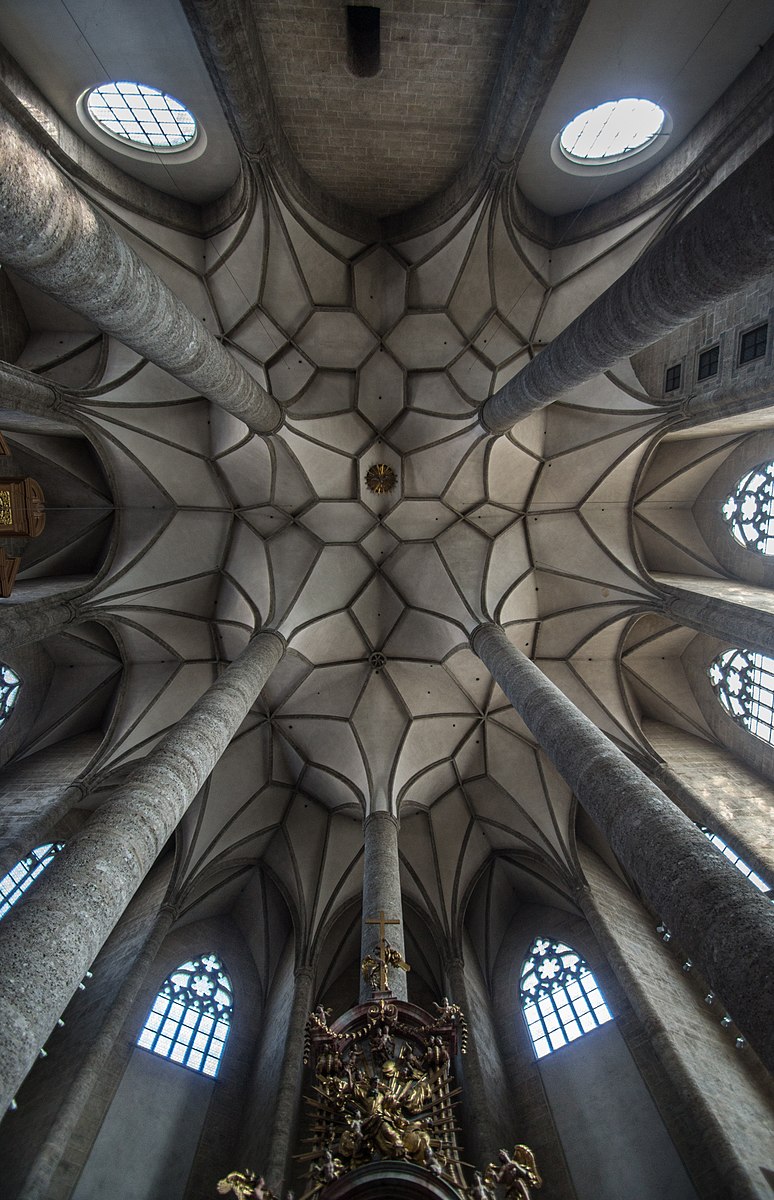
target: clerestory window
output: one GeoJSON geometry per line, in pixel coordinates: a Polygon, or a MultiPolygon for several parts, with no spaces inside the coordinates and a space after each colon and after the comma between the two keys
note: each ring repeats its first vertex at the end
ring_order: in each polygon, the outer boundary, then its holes
{"type": "Polygon", "coordinates": [[[233,1008],[233,992],[230,979],[216,955],[210,953],[184,963],[169,975],[159,991],[137,1040],[137,1045],[174,1062],[211,1077],[217,1075],[231,1023],[233,1008]]]}
{"type": "Polygon", "coordinates": [[[570,946],[538,937],[533,943],[523,965],[520,986],[521,1005],[537,1059],[542,1058],[613,1019],[595,980],[584,959],[570,946]]]}
{"type": "Polygon", "coordinates": [[[770,744],[774,744],[774,659],[755,652],[739,649],[733,649],[722,652],[710,665],[708,671],[711,684],[720,703],[733,719],[746,730],[770,744]]]}
{"type": "Polygon", "coordinates": [[[738,482],[733,492],[726,499],[722,507],[722,513],[736,542],[746,548],[764,555],[774,554],[774,460],[759,464],[744,475],[738,482]]]}
{"type": "Polygon", "coordinates": [[[0,920],[8,912],[41,873],[53,860],[56,854],[63,849],[65,843],[47,843],[34,848],[26,857],[22,859],[4,876],[0,880],[0,920]]]}
{"type": "Polygon", "coordinates": [[[20,686],[20,681],[16,674],[5,664],[0,664],[0,728],[10,715],[18,698],[20,686]]]}

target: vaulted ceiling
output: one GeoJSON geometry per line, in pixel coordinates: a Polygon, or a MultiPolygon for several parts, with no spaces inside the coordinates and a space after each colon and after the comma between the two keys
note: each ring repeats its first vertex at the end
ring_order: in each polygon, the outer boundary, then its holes
{"type": "MultiPolygon", "coordinates": [[[[469,634],[483,620],[495,620],[599,726],[636,755],[645,747],[634,696],[649,685],[650,657],[635,648],[623,671],[618,653],[633,619],[652,606],[655,589],[641,547],[676,541],[655,498],[658,482],[641,490],[636,541],[630,506],[662,417],[627,362],[494,440],[479,425],[477,409],[597,296],[693,200],[695,189],[667,187],[601,233],[552,246],[522,224],[513,175],[478,188],[450,219],[410,235],[374,242],[307,208],[276,163],[246,165],[240,206],[205,236],[83,185],[153,268],[287,410],[283,429],[265,439],[14,278],[31,330],[19,364],[67,386],[77,427],[96,449],[117,510],[87,609],[111,629],[124,663],[122,682],[94,772],[101,780],[146,753],[261,625],[276,628],[288,639],[289,651],[179,831],[177,879],[188,913],[201,917],[231,909],[259,863],[280,883],[306,945],[359,893],[362,815],[377,808],[400,812],[405,895],[453,940],[470,892],[489,862],[509,863],[497,885],[537,898],[570,903],[576,877],[573,800],[469,647],[469,634]],[[395,491],[378,497],[366,489],[365,472],[384,462],[398,475],[395,491]]],[[[278,119],[299,166],[329,195],[378,216],[409,207],[449,183],[480,140],[494,85],[524,5],[453,3],[439,22],[428,4],[384,4],[384,71],[374,82],[345,75],[341,5],[266,4],[252,10],[278,119]]],[[[233,184],[240,128],[224,74],[207,77],[182,11],[169,0],[153,4],[155,28],[141,5],[125,6],[112,29],[109,5],[71,4],[67,11],[37,0],[24,7],[0,2],[0,33],[60,116],[77,129],[72,94],[107,76],[138,75],[189,102],[209,130],[205,154],[178,167],[107,156],[134,177],[191,201],[210,200],[233,184]],[[34,62],[23,36],[31,20],[41,23],[34,62]],[[73,43],[72,53],[54,56],[55,36],[73,43]]],[[[769,5],[725,5],[689,4],[666,56],[684,60],[673,92],[676,127],[686,134],[771,30],[769,5]],[[727,75],[708,76],[705,60],[736,19],[727,75]],[[677,110],[696,58],[705,89],[680,116],[677,110]]],[[[543,114],[586,103],[600,48],[589,35],[605,19],[627,31],[632,13],[592,0],[567,60],[550,63],[543,114]]],[[[524,192],[551,213],[589,204],[588,182],[567,176],[559,193],[545,145],[547,116],[525,119],[524,192]]],[[[234,40],[228,44],[235,71],[254,71],[256,51],[234,40]]],[[[188,4],[200,42],[214,6],[188,4]]],[[[97,475],[82,484],[105,522],[97,475]]],[[[104,668],[107,649],[79,635],[104,668]]],[[[33,587],[38,570],[28,563],[20,587],[33,587]]],[[[217,43],[208,64],[214,72],[227,44],[217,43]]],[[[697,554],[687,523],[682,555],[697,554]]],[[[600,198],[629,179],[600,184],[600,198]]]]}

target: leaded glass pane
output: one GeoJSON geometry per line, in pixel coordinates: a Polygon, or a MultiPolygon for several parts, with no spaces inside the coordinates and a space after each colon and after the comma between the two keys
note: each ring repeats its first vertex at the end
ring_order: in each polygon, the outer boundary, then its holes
{"type": "Polygon", "coordinates": [[[727,843],[717,834],[705,827],[700,826],[701,830],[714,846],[748,879],[750,883],[763,893],[767,893],[772,890],[757,873],[745,863],[727,843]]]}
{"type": "Polygon", "coordinates": [[[6,914],[63,847],[65,843],[47,843],[34,849],[0,880],[0,920],[6,914]]]}
{"type": "Polygon", "coordinates": [[[537,1058],[541,1058],[612,1019],[591,971],[578,953],[562,943],[536,938],[522,968],[520,990],[522,1009],[537,1058]]]}
{"type": "Polygon", "coordinates": [[[8,666],[0,663],[0,728],[10,715],[19,694],[20,680],[8,666]]]}
{"type": "Polygon", "coordinates": [[[722,513],[735,540],[744,547],[766,555],[774,554],[774,514],[772,501],[774,494],[774,460],[758,465],[739,480],[732,494],[728,496],[722,508],[722,513]]]}
{"type": "Polygon", "coordinates": [[[197,959],[186,962],[170,974],[160,990],[136,1044],[161,1056],[210,1076],[216,1076],[230,1027],[233,1008],[233,994],[230,980],[218,958],[211,953],[197,959]]]}
{"type": "Polygon", "coordinates": [[[119,81],[94,88],[89,94],[86,104],[87,111],[96,124],[116,138],[130,142],[143,148],[178,149],[193,141],[197,131],[196,119],[178,100],[154,88],[128,81],[119,81]]]}
{"type": "Polygon", "coordinates": [[[747,730],[770,744],[774,743],[774,659],[748,650],[732,649],[720,654],[711,664],[708,672],[713,689],[721,704],[735,721],[747,730]]]}

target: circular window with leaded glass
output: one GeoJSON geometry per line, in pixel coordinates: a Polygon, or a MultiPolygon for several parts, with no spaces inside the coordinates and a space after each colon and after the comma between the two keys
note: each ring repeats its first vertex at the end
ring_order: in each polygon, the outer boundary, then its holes
{"type": "Polygon", "coordinates": [[[83,122],[99,140],[137,156],[147,154],[178,155],[192,150],[196,146],[200,151],[203,131],[193,114],[181,101],[161,89],[134,81],[124,80],[108,82],[90,89],[82,95],[78,103],[78,110],[83,122]]]}

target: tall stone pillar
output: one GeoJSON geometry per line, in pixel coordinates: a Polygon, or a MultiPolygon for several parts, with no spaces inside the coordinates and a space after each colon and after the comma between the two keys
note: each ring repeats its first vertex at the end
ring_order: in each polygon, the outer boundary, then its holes
{"type": "Polygon", "coordinates": [[[465,1057],[461,1061],[462,1083],[462,1102],[467,1136],[465,1144],[466,1157],[475,1163],[483,1164],[489,1161],[495,1161],[498,1147],[506,1144],[511,1133],[510,1112],[498,1099],[502,1100],[500,1079],[493,1079],[486,1073],[480,1051],[483,1038],[482,1015],[477,1005],[471,1004],[463,959],[453,958],[446,961],[445,968],[451,1000],[462,1008],[469,1024],[469,1039],[465,1057]]]}
{"type": "Polygon", "coordinates": [[[756,651],[765,655],[774,656],[774,611],[768,611],[686,589],[669,586],[662,600],[662,608],[665,614],[678,623],[730,643],[740,648],[756,651]]]}
{"type": "Polygon", "coordinates": [[[60,596],[51,596],[28,601],[16,598],[0,601],[0,658],[25,645],[43,640],[60,632],[68,625],[79,619],[78,598],[64,599],[60,596]]]}
{"type": "Polygon", "coordinates": [[[688,952],[770,1069],[774,1066],[774,976],[770,970],[774,955],[774,909],[711,845],[698,829],[535,665],[510,643],[502,627],[486,623],[473,632],[472,646],[538,742],[601,831],[649,906],[674,932],[677,942],[688,952]]]}
{"type": "Polygon", "coordinates": [[[42,379],[32,373],[4,362],[0,362],[0,409],[11,409],[35,416],[40,416],[60,421],[62,412],[67,410],[61,402],[59,389],[50,382],[42,379]]]}
{"type": "Polygon", "coordinates": [[[0,1111],[4,1111],[78,984],[163,847],[237,731],[284,652],[284,642],[278,634],[265,632],[255,635],[245,649],[115,791],[57,857],[28,898],[0,928],[0,1004],[6,1016],[0,1027],[0,1111]]]}
{"type": "Polygon", "coordinates": [[[507,432],[515,423],[533,411],[543,408],[574,388],[698,316],[711,305],[774,270],[774,139],[770,139],[712,192],[692,212],[643,253],[633,265],[520,372],[483,405],[482,422],[493,433],[507,432]]]}
{"type": "Polygon", "coordinates": [[[25,1200],[47,1200],[52,1194],[52,1183],[91,1097],[107,1066],[129,1013],[176,915],[173,904],[163,904],[142,948],[134,961],[106,1019],[96,1035],[63,1104],[59,1109],[46,1139],[25,1182],[23,1193],[25,1200]]]}
{"type": "Polygon", "coordinates": [[[746,378],[686,397],[676,410],[680,418],[677,428],[692,428],[712,421],[766,409],[774,406],[774,374],[770,368],[766,370],[759,370],[750,379],[746,378]]]}
{"type": "MultiPolygon", "coordinates": [[[[404,939],[398,844],[398,819],[386,811],[374,811],[364,821],[364,864],[362,902],[361,962],[379,943],[379,925],[365,923],[370,920],[378,920],[380,914],[398,923],[385,925],[385,940],[404,957],[404,939]]],[[[390,989],[399,1000],[407,1000],[406,973],[398,968],[388,968],[388,978],[390,989]]],[[[372,991],[361,976],[360,1003],[370,1000],[372,991]]]]}
{"type": "Polygon", "coordinates": [[[94,323],[204,397],[216,403],[259,433],[271,433],[281,424],[282,414],[278,404],[186,307],[52,163],[9,115],[0,113],[0,261],[14,268],[20,275],[94,323]]]}
{"type": "Polygon", "coordinates": [[[289,1018],[278,1087],[271,1117],[272,1127],[268,1162],[262,1167],[268,1186],[280,1194],[290,1177],[290,1156],[294,1143],[302,1089],[304,1033],[313,997],[314,971],[311,966],[301,966],[295,971],[293,1000],[289,1018]]]}

